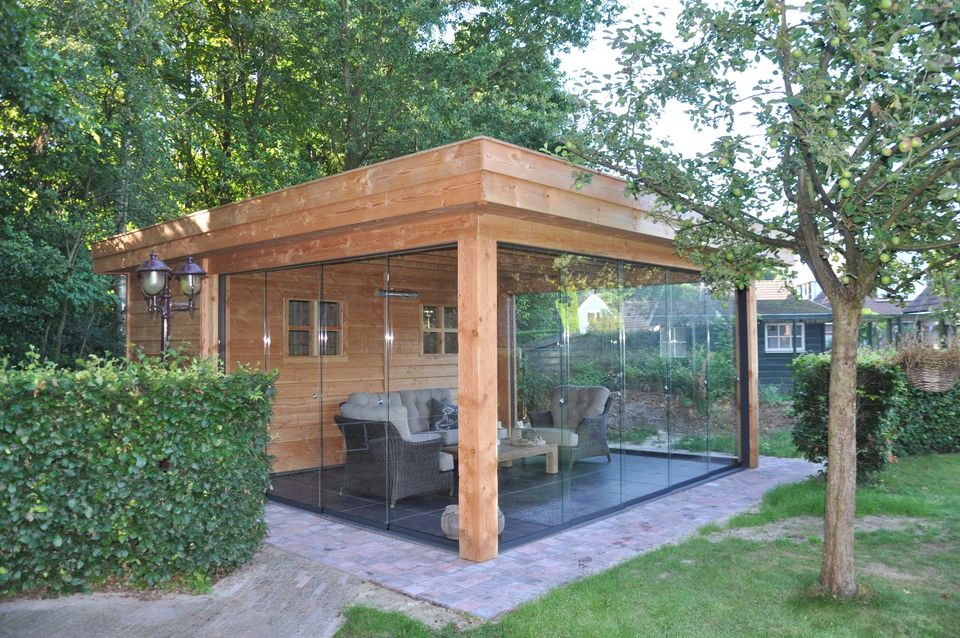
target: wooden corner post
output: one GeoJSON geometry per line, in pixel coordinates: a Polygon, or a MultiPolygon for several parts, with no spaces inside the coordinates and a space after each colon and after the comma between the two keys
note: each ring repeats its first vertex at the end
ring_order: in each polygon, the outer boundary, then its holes
{"type": "Polygon", "coordinates": [[[753,285],[737,293],[737,312],[738,316],[737,347],[738,376],[740,380],[739,399],[741,414],[740,461],[750,468],[756,468],[759,464],[759,376],[756,289],[753,285]]]}
{"type": "Polygon", "coordinates": [[[459,346],[458,379],[459,431],[458,437],[459,481],[459,550],[461,558],[479,562],[498,556],[498,492],[496,432],[497,410],[497,284],[496,241],[491,239],[469,238],[458,240],[458,334],[459,346]]]}

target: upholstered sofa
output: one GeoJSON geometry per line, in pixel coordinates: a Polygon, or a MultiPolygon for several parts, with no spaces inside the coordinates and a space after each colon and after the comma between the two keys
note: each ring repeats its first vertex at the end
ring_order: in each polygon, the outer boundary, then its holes
{"type": "Polygon", "coordinates": [[[567,453],[569,465],[575,460],[597,456],[606,456],[609,463],[611,456],[607,441],[607,426],[609,412],[613,402],[613,397],[608,388],[601,386],[581,386],[566,385],[554,387],[549,411],[529,413],[532,429],[529,436],[541,436],[547,443],[559,445],[560,450],[567,453]]]}
{"type": "Polygon", "coordinates": [[[430,431],[430,416],[433,400],[449,404],[455,403],[451,389],[437,389],[395,391],[387,393],[353,393],[340,405],[341,415],[334,416],[344,438],[346,458],[343,489],[388,497],[391,508],[401,498],[442,490],[453,492],[455,484],[453,455],[441,451],[441,447],[457,444],[457,430],[430,431]]]}

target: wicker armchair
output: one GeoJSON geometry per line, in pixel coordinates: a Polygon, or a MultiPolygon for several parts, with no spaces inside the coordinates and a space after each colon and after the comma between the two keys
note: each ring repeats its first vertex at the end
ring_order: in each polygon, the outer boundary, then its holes
{"type": "Polygon", "coordinates": [[[444,444],[443,438],[438,437],[415,441],[402,438],[396,427],[388,421],[358,420],[335,414],[334,418],[344,438],[346,459],[341,495],[344,490],[386,497],[393,508],[399,499],[420,494],[446,490],[452,495],[454,488],[454,477],[452,457],[445,463],[440,449],[444,444]]]}
{"type": "MultiPolygon", "coordinates": [[[[608,462],[612,461],[607,439],[608,416],[614,399],[613,395],[607,394],[601,414],[581,418],[575,427],[564,428],[559,424],[555,423],[551,411],[533,412],[528,414],[535,435],[541,436],[551,443],[559,445],[561,450],[567,450],[569,466],[574,460],[598,456],[606,456],[608,462]],[[576,436],[564,436],[564,429],[576,436]]],[[[564,394],[568,392],[589,391],[593,389],[589,387],[567,386],[554,391],[564,394]]]]}

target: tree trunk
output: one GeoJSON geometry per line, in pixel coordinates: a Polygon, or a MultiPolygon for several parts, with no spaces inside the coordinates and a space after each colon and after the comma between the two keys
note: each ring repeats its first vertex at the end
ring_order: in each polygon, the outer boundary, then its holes
{"type": "Polygon", "coordinates": [[[857,379],[856,360],[861,312],[860,304],[838,299],[833,305],[834,332],[831,359],[829,395],[828,467],[826,493],[824,531],[824,557],[820,581],[823,587],[833,595],[840,598],[850,598],[856,595],[857,589],[854,566],[854,525],[856,490],[856,439],[857,379]]]}

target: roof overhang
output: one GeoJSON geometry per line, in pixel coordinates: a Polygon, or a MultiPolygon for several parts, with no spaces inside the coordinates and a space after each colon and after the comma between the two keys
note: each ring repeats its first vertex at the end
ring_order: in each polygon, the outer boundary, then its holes
{"type": "Polygon", "coordinates": [[[93,246],[94,270],[101,273],[129,272],[156,250],[170,263],[192,255],[202,258],[209,273],[221,273],[301,263],[452,243],[465,236],[478,234],[521,244],[573,250],[581,243],[587,253],[628,258],[642,248],[645,255],[636,255],[635,260],[693,269],[693,265],[673,253],[674,229],[649,215],[652,200],[627,196],[624,181],[595,171],[589,183],[575,188],[574,173],[584,170],[557,158],[485,137],[478,137],[320,179],[108,238],[93,246]]]}

